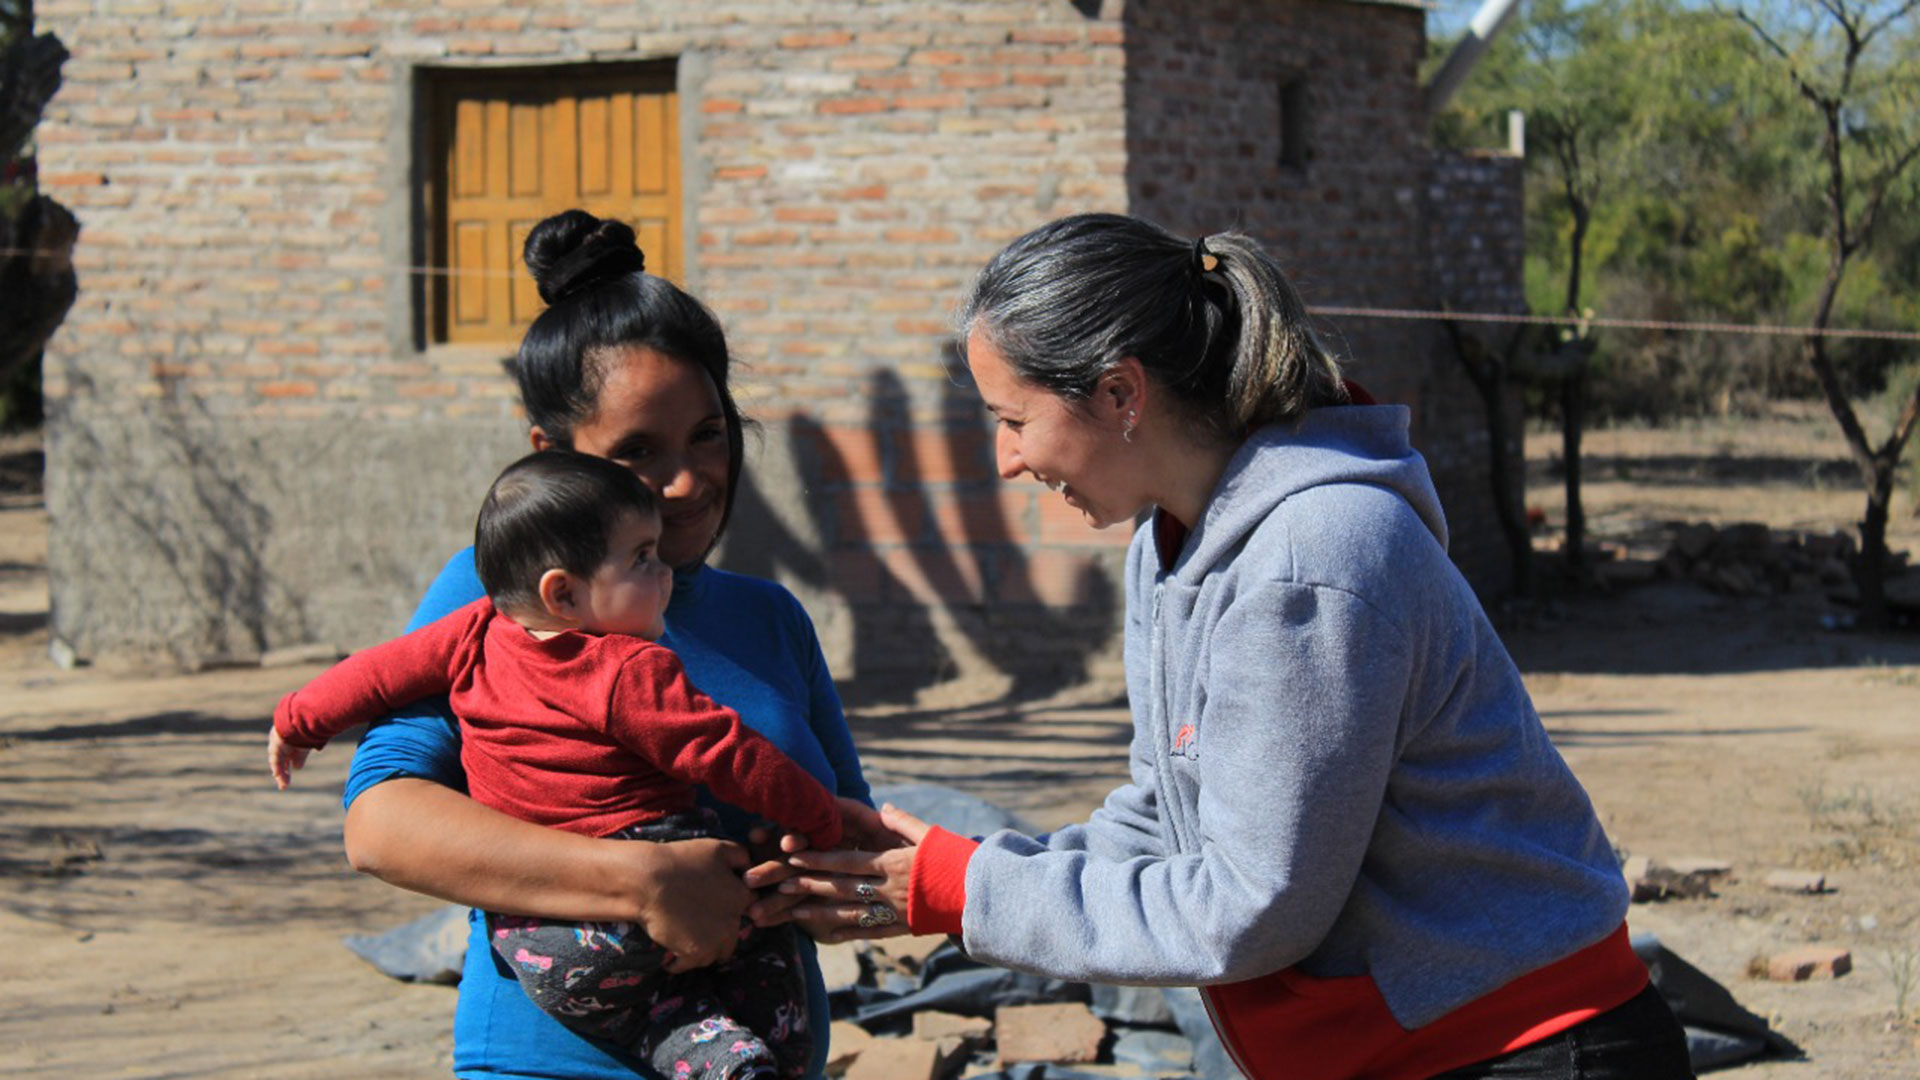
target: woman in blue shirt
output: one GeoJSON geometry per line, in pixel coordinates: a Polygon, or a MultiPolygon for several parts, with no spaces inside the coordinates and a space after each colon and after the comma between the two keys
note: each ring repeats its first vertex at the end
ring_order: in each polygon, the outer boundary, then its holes
{"type": "MultiPolygon", "coordinates": [[[[680,656],[692,681],[846,799],[870,802],[839,700],[809,619],[791,594],[777,584],[709,568],[704,561],[728,520],[742,465],[742,419],[728,384],[730,358],[721,328],[702,304],[667,281],[644,272],[644,258],[629,227],[576,210],[548,218],[529,234],[524,258],[548,307],[526,333],[514,366],[535,449],[558,446],[609,458],[630,467],[662,500],[661,558],[676,569],[665,642],[680,656]]],[[[356,749],[347,788],[346,847],[353,866],[396,885],[478,908],[559,919],[636,922],[691,969],[727,957],[753,894],[741,879],[750,857],[738,844],[713,839],[660,844],[587,838],[521,822],[466,798],[457,728],[443,703],[428,703],[371,726],[356,749]]],[[[454,1027],[456,1076],[521,1080],[629,1080],[653,1077],[641,1061],[575,1035],[533,1006],[481,938],[470,939],[454,1027]]],[[[483,595],[469,550],[456,554],[429,589],[412,621],[419,626],[483,595]]],[[[812,948],[805,948],[816,1037],[814,1076],[823,1072],[827,1008],[812,948]]],[[[744,840],[750,824],[739,811],[714,803],[730,836],[744,840]]]]}

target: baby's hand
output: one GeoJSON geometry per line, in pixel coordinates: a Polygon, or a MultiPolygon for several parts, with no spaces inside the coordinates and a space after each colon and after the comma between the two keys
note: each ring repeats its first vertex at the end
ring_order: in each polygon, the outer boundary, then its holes
{"type": "Polygon", "coordinates": [[[303,767],[311,751],[305,748],[294,746],[284,741],[277,730],[270,730],[268,750],[269,765],[278,790],[286,790],[290,783],[292,771],[303,767]]]}

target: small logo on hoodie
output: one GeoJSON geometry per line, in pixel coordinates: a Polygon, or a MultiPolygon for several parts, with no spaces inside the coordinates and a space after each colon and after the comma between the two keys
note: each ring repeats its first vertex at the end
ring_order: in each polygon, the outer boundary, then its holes
{"type": "Polygon", "coordinates": [[[1185,723],[1178,728],[1171,751],[1173,755],[1197,761],[1198,757],[1197,738],[1197,729],[1192,723],[1185,723]]]}

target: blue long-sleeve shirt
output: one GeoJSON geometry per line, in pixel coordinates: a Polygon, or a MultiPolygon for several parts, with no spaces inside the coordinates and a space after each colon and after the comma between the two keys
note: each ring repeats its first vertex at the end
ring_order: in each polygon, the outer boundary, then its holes
{"type": "MultiPolygon", "coordinates": [[[[809,618],[794,597],[778,584],[710,568],[677,573],[663,643],[677,652],[692,682],[715,700],[737,711],[744,721],[840,796],[871,801],[837,695],[809,618]]],[[[483,923],[476,918],[469,941],[454,1028],[454,1074],[472,1080],[631,1080],[656,1076],[642,1061],[580,1038],[534,1006],[486,944],[483,923]]],[[[442,701],[426,703],[370,725],[353,757],[345,794],[347,805],[373,785],[399,776],[427,779],[464,792],[457,725],[442,701]]],[[[483,596],[470,548],[454,556],[428,590],[408,627],[412,630],[483,596]]],[[[802,938],[802,952],[809,968],[810,1012],[815,1028],[814,1076],[824,1072],[828,1008],[810,941],[802,938]]],[[[718,811],[728,835],[743,838],[753,819],[703,794],[702,802],[718,811]]]]}

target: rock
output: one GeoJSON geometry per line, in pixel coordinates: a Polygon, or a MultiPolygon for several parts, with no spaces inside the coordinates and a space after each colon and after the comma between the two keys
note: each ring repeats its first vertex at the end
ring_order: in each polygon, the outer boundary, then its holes
{"type": "Polygon", "coordinates": [[[1665,860],[1667,865],[1677,872],[1690,875],[1700,875],[1712,878],[1730,877],[1733,868],[1732,863],[1721,859],[1696,856],[1689,856],[1665,860]]]}
{"type": "Polygon", "coordinates": [[[349,935],[343,939],[347,948],[385,974],[401,980],[452,985],[460,980],[469,934],[469,908],[450,906],[377,935],[349,935]]]}
{"type": "Polygon", "coordinates": [[[1799,947],[1773,956],[1767,962],[1767,978],[1776,981],[1804,981],[1810,978],[1839,978],[1851,971],[1851,956],[1849,951],[1840,947],[1811,945],[1799,947]]]}
{"type": "Polygon", "coordinates": [[[971,1043],[985,1042],[992,1036],[993,1022],[985,1018],[968,1016],[936,1010],[925,1010],[912,1015],[912,1034],[914,1038],[930,1041],[938,1041],[943,1038],[956,1037],[971,1043]]]}
{"type": "Polygon", "coordinates": [[[841,1076],[874,1040],[873,1036],[858,1024],[842,1020],[835,1020],[830,1024],[829,1037],[830,1051],[825,1067],[829,1076],[841,1076]]]}
{"type": "Polygon", "coordinates": [[[1174,1027],[1174,1016],[1162,989],[1158,987],[1124,986],[1093,984],[1090,986],[1091,1008],[1094,1015],[1110,1023],[1138,1026],[1159,1027],[1174,1027]]]}
{"type": "Polygon", "coordinates": [[[957,1071],[965,1056],[960,1040],[929,1041],[909,1038],[875,1038],[860,1053],[845,1073],[846,1080],[943,1080],[957,1071]]]}
{"type": "Polygon", "coordinates": [[[1809,871],[1776,870],[1770,872],[1763,878],[1762,883],[1766,888],[1777,891],[1794,893],[1817,894],[1828,891],[1828,886],[1823,874],[1809,871]]]}
{"type": "Polygon", "coordinates": [[[1719,530],[1714,545],[1718,551],[1746,557],[1766,557],[1772,549],[1772,536],[1770,528],[1762,523],[1747,522],[1731,524],[1719,530]]]}
{"type": "Polygon", "coordinates": [[[1736,596],[1749,596],[1759,592],[1759,583],[1754,574],[1747,566],[1737,563],[1713,565],[1707,573],[1704,583],[1717,591],[1736,596]]]}
{"type": "Polygon", "coordinates": [[[995,1023],[999,1064],[1003,1066],[1023,1062],[1080,1063],[1096,1061],[1106,1033],[1105,1028],[1086,1005],[1075,1002],[1011,1006],[998,1009],[995,1023]]]}
{"type": "Polygon", "coordinates": [[[917,974],[924,968],[927,957],[948,943],[948,936],[937,934],[879,939],[872,942],[871,949],[877,960],[883,958],[893,967],[910,974],[917,974]]]}
{"type": "Polygon", "coordinates": [[[1669,865],[1644,856],[1632,856],[1623,864],[1622,871],[1631,888],[1631,900],[1636,903],[1672,899],[1685,899],[1712,895],[1713,873],[1701,872],[1684,873],[1669,865]]]}
{"type": "Polygon", "coordinates": [[[1171,1032],[1146,1030],[1130,1032],[1118,1038],[1113,1047],[1113,1056],[1116,1062],[1126,1062],[1137,1066],[1149,1075],[1158,1076],[1170,1073],[1183,1074],[1190,1071],[1194,1057],[1192,1044],[1184,1037],[1171,1032]]]}
{"type": "Polygon", "coordinates": [[[48,657],[60,670],[71,670],[84,665],[85,661],[81,660],[72,646],[62,638],[55,636],[50,639],[48,647],[48,657]]]}
{"type": "Polygon", "coordinates": [[[1676,531],[1673,543],[1673,549],[1689,562],[1699,560],[1713,545],[1717,535],[1712,525],[1704,523],[1691,523],[1680,526],[1676,531]]]}
{"type": "Polygon", "coordinates": [[[860,944],[855,942],[845,942],[840,944],[819,946],[816,953],[826,989],[829,993],[851,987],[860,982],[863,970],[860,954],[862,950],[860,944]]]}

